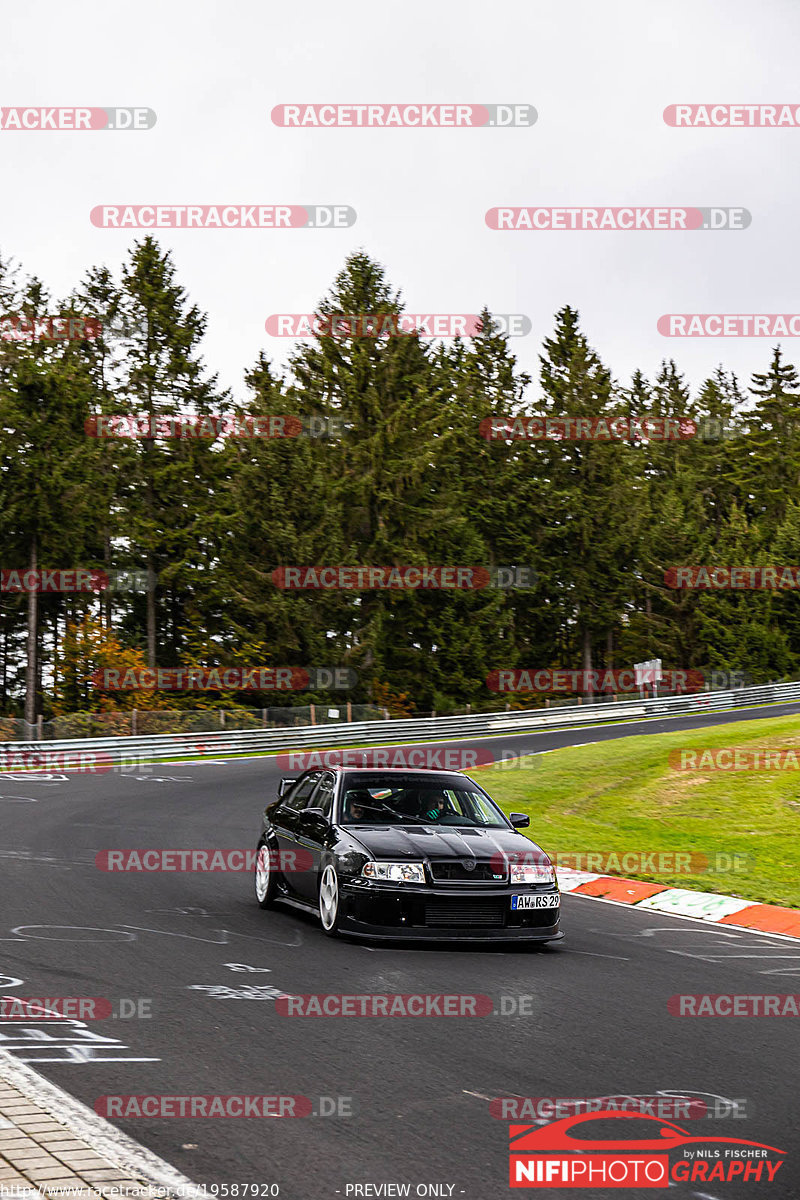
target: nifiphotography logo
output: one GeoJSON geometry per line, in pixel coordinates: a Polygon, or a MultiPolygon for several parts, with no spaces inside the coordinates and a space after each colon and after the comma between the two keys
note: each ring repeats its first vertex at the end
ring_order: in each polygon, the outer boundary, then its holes
{"type": "Polygon", "coordinates": [[[742,1139],[693,1135],[679,1125],[636,1113],[615,1110],[574,1115],[542,1126],[512,1124],[509,1128],[510,1150],[509,1186],[541,1188],[668,1188],[682,1182],[701,1183],[741,1181],[771,1183],[783,1163],[785,1152],[769,1145],[742,1139]]]}

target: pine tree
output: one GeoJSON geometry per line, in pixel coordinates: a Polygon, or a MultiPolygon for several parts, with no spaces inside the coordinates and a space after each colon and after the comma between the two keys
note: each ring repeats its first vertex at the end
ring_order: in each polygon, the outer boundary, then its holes
{"type": "Polygon", "coordinates": [[[702,455],[696,455],[698,466],[698,486],[703,497],[707,520],[718,535],[724,524],[730,517],[734,503],[741,505],[740,466],[744,422],[741,414],[744,401],[736,376],[718,367],[713,376],[707,379],[702,386],[697,399],[698,450],[702,450],[702,455]]]}
{"type": "MultiPolygon", "coordinates": [[[[550,521],[549,538],[554,582],[562,594],[564,628],[576,630],[571,653],[580,654],[582,669],[591,671],[599,646],[605,647],[608,662],[626,604],[633,590],[638,537],[639,502],[633,482],[631,452],[624,443],[609,441],[549,441],[547,473],[550,521]]],[[[540,377],[546,416],[591,419],[618,415],[622,406],[609,373],[580,330],[578,312],[566,306],[557,313],[554,336],[545,340],[540,377]]]]}
{"type": "MultiPolygon", "coordinates": [[[[84,422],[89,413],[91,386],[85,350],[78,341],[38,338],[36,323],[58,315],[46,290],[38,280],[32,278],[20,286],[16,296],[19,312],[33,332],[19,341],[0,342],[0,426],[4,431],[0,477],[0,508],[8,534],[3,547],[19,558],[10,564],[22,570],[63,569],[91,565],[97,549],[94,533],[91,490],[85,486],[90,476],[84,422]]],[[[25,720],[32,725],[41,709],[41,654],[40,635],[42,613],[48,613],[57,629],[59,610],[69,604],[73,609],[85,607],[89,600],[41,597],[32,589],[24,599],[11,602],[26,609],[25,720]]]]}
{"type": "Polygon", "coordinates": [[[785,515],[788,500],[797,494],[800,480],[800,379],[794,365],[784,363],[780,346],[775,346],[768,372],[753,374],[750,392],[757,397],[755,407],[748,415],[748,432],[742,442],[742,488],[748,512],[761,523],[765,540],[771,539],[785,515]]]}
{"type": "MultiPolygon", "coordinates": [[[[136,460],[124,497],[127,533],[136,549],[137,565],[147,572],[145,624],[148,666],[154,667],[158,657],[179,663],[186,615],[191,605],[200,606],[220,549],[220,532],[212,520],[217,489],[221,486],[227,456],[217,452],[213,439],[204,437],[147,437],[135,443],[136,460]]],[[[208,321],[177,281],[177,271],[169,252],[163,252],[149,235],[134,245],[122,273],[120,312],[129,329],[124,345],[119,396],[124,400],[127,411],[147,420],[184,414],[213,415],[229,404],[227,395],[218,388],[216,376],[208,376],[199,348],[208,321]]]]}
{"type": "MultiPolygon", "coordinates": [[[[800,596],[796,590],[777,591],[771,598],[769,609],[771,619],[785,637],[794,659],[793,670],[800,668],[800,596]]],[[[768,555],[770,565],[787,565],[797,568],[800,564],[800,501],[789,498],[785,515],[777,531],[768,555]]]]}
{"type": "MultiPolygon", "coordinates": [[[[788,638],[778,619],[780,597],[776,597],[768,590],[705,590],[701,595],[698,609],[701,636],[705,642],[708,667],[712,669],[743,672],[755,683],[768,682],[797,670],[799,660],[793,655],[788,638]]],[[[715,566],[766,566],[768,555],[762,543],[758,523],[751,524],[738,506],[734,506],[731,516],[710,549],[708,561],[715,566]]]]}

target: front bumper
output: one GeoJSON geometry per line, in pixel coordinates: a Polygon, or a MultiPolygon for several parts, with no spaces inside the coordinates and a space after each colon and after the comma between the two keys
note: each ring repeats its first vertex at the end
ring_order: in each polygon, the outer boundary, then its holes
{"type": "Polygon", "coordinates": [[[554,887],[511,886],[506,884],[501,887],[467,886],[442,887],[422,885],[376,883],[360,879],[342,882],[340,889],[340,930],[362,937],[403,940],[439,940],[475,942],[552,941],[564,938],[559,926],[560,907],[511,911],[511,896],[517,894],[554,894],[554,887]]]}

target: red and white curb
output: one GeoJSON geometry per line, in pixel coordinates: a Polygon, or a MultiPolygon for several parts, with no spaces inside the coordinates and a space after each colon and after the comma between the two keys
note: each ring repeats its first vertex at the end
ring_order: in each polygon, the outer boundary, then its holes
{"type": "Polygon", "coordinates": [[[602,899],[677,916],[688,917],[723,925],[800,938],[800,911],[776,905],[769,905],[715,893],[676,888],[644,881],[561,868],[558,873],[559,888],[564,892],[602,899]]]}

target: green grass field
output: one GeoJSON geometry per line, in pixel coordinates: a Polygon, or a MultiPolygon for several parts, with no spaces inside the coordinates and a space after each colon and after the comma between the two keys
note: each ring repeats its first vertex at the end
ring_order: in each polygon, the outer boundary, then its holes
{"type": "Polygon", "coordinates": [[[712,726],[702,730],[638,736],[554,751],[480,769],[476,777],[505,810],[529,813],[532,825],[526,832],[550,854],[653,852],[703,854],[716,866],[718,855],[742,856],[735,870],[673,875],[621,870],[617,873],[673,886],[732,895],[758,902],[775,903],[800,908],[800,769],[722,770],[677,770],[670,767],[669,751],[731,748],[795,750],[800,767],[800,715],[712,726]]]}

